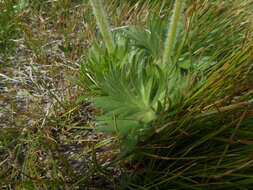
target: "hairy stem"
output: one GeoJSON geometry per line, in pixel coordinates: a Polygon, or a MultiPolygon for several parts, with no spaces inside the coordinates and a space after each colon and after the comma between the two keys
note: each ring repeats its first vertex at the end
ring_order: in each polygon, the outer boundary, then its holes
{"type": "Polygon", "coordinates": [[[180,16],[180,13],[183,6],[183,0],[175,0],[175,2],[173,10],[173,15],[172,15],[167,34],[167,38],[165,42],[165,49],[163,55],[163,62],[164,66],[168,61],[169,59],[173,54],[173,49],[175,45],[176,40],[176,36],[178,24],[180,16]]]}
{"type": "Polygon", "coordinates": [[[90,0],[91,6],[92,4],[94,14],[96,18],[97,24],[99,28],[106,46],[107,49],[110,54],[112,52],[114,47],[114,43],[112,37],[111,30],[110,32],[110,27],[108,23],[106,14],[104,9],[102,5],[102,1],[100,0],[90,0]]]}

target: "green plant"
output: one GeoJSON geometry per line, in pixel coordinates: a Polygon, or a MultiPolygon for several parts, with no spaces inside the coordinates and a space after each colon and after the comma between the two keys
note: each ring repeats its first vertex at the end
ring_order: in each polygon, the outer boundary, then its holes
{"type": "MultiPolygon", "coordinates": [[[[169,28],[169,35],[166,42],[167,18],[149,16],[148,28],[144,29],[136,27],[132,27],[114,32],[115,51],[109,51],[101,44],[95,44],[91,49],[86,63],[82,64],[79,74],[82,80],[91,91],[94,105],[101,109],[97,118],[98,126],[97,130],[111,133],[119,137],[121,152],[115,161],[121,160],[130,155],[138,162],[140,169],[146,163],[144,180],[138,180],[144,170],[135,170],[136,177],[128,184],[128,188],[159,189],[182,189],[186,188],[195,189],[201,189],[203,185],[211,189],[218,189],[239,184],[246,188],[253,184],[249,171],[253,165],[250,151],[252,144],[242,144],[234,138],[238,131],[239,126],[250,133],[253,133],[248,124],[252,119],[249,113],[252,108],[252,88],[248,88],[252,79],[251,53],[253,44],[250,40],[252,27],[247,9],[252,6],[249,1],[222,2],[220,6],[218,2],[201,1],[187,2],[184,12],[184,21],[179,21],[180,2],[176,1],[174,15],[169,28]]],[[[247,136],[243,135],[237,138],[246,140],[247,136]]]]}
{"type": "MultiPolygon", "coordinates": [[[[114,35],[116,47],[112,53],[110,48],[106,45],[108,51],[96,44],[91,50],[88,65],[83,65],[81,69],[81,74],[87,82],[89,87],[99,94],[94,100],[94,104],[98,107],[102,108],[103,112],[102,116],[97,118],[102,126],[97,129],[101,131],[115,132],[125,139],[124,141],[137,143],[139,137],[145,134],[144,132],[153,129],[147,124],[156,120],[159,112],[172,110],[176,107],[181,104],[185,96],[189,93],[186,88],[191,88],[190,81],[194,79],[188,75],[181,75],[178,68],[171,66],[177,62],[176,58],[172,63],[171,54],[167,52],[163,54],[157,52],[157,48],[164,47],[171,46],[171,43],[175,43],[175,35],[178,19],[179,15],[177,12],[179,8],[175,6],[175,14],[169,28],[168,34],[172,39],[169,38],[170,43],[166,42],[165,46],[162,43],[162,39],[160,34],[164,36],[164,29],[160,26],[167,26],[161,20],[155,17],[150,17],[150,30],[148,31],[132,28],[129,30],[118,33],[114,35]],[[166,66],[162,65],[162,55],[164,60],[168,58],[166,66]],[[172,70],[177,70],[177,72],[172,72],[172,70]],[[171,27],[175,28],[171,31],[171,27]]],[[[96,13],[96,17],[104,17],[104,15],[100,15],[96,13]]],[[[176,110],[172,114],[177,112],[176,110]]]]}

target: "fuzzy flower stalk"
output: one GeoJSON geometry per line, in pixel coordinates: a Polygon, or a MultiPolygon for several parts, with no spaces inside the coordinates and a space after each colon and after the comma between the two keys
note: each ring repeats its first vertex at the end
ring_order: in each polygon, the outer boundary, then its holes
{"type": "Polygon", "coordinates": [[[114,44],[112,36],[110,29],[110,27],[108,23],[106,14],[104,9],[102,5],[102,0],[90,0],[91,6],[92,4],[93,12],[94,13],[97,23],[97,24],[101,33],[107,49],[109,53],[113,53],[112,52],[114,48],[114,44]]]}
{"type": "Polygon", "coordinates": [[[165,47],[163,54],[163,64],[164,66],[173,54],[173,51],[176,41],[177,30],[180,17],[180,15],[183,5],[183,1],[185,0],[175,0],[173,11],[173,16],[172,14],[171,20],[169,24],[169,28],[167,34],[167,39],[166,39],[164,47],[165,47]]]}

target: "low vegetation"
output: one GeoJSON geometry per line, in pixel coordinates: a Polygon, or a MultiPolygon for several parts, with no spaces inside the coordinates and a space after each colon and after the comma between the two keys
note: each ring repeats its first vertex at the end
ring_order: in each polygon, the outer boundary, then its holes
{"type": "Polygon", "coordinates": [[[120,0],[106,1],[95,0],[85,1],[59,0],[53,1],[5,0],[0,2],[0,94],[0,188],[5,189],[154,189],[251,189],[253,182],[252,174],[253,162],[252,158],[253,112],[253,44],[252,0],[214,1],[190,0],[165,1],[120,0]]]}

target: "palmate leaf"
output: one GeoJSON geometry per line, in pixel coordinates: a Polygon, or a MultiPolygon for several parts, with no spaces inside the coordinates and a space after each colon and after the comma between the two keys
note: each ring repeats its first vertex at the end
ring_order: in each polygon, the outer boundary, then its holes
{"type": "Polygon", "coordinates": [[[165,18],[161,19],[161,18],[155,15],[150,15],[148,19],[148,25],[146,29],[134,27],[131,27],[127,30],[125,30],[126,36],[127,34],[126,38],[130,39],[130,45],[140,50],[145,50],[145,51],[149,56],[153,56],[154,58],[158,58],[160,57],[162,53],[161,49],[163,48],[164,39],[166,38],[167,22],[164,21],[168,18],[168,14],[165,18]]]}
{"type": "Polygon", "coordinates": [[[135,148],[141,136],[147,134],[145,133],[153,128],[149,125],[146,125],[156,119],[157,110],[159,101],[162,101],[164,96],[164,91],[166,82],[163,71],[155,64],[151,64],[145,65],[137,55],[142,55],[138,54],[129,60],[132,60],[130,67],[125,65],[110,65],[109,69],[103,72],[104,76],[99,82],[102,93],[101,95],[94,98],[94,105],[103,110],[102,114],[96,118],[99,125],[97,131],[110,133],[118,135],[121,140],[118,146],[122,150],[114,162],[128,156],[135,148]]]}
{"type": "MultiPolygon", "coordinates": [[[[143,124],[150,122],[156,118],[156,114],[157,102],[162,96],[164,88],[164,75],[157,65],[150,65],[145,68],[143,64],[137,63],[132,63],[132,68],[127,68],[113,65],[110,70],[104,73],[104,77],[103,81],[100,81],[101,89],[105,95],[94,98],[94,105],[103,109],[104,113],[104,116],[99,118],[102,124],[106,124],[112,125],[105,130],[112,132],[118,132],[123,135],[135,128],[139,128],[143,127],[143,124]]],[[[105,129],[105,127],[100,127],[101,130],[105,129]]]]}
{"type": "Polygon", "coordinates": [[[103,73],[107,70],[108,70],[110,66],[112,63],[116,65],[125,65],[127,61],[128,57],[128,48],[127,44],[125,40],[119,40],[119,37],[118,39],[118,43],[116,47],[115,48],[113,53],[109,54],[104,46],[100,46],[102,45],[95,42],[89,50],[89,53],[87,58],[85,61],[81,62],[79,72],[79,76],[85,85],[88,89],[96,91],[98,93],[100,93],[99,81],[103,81],[103,73]]]}
{"type": "MultiPolygon", "coordinates": [[[[180,21],[176,37],[177,35],[175,46],[175,56],[172,57],[172,61],[170,61],[169,65],[173,64],[173,62],[183,71],[191,71],[198,72],[203,75],[206,71],[216,64],[216,60],[218,55],[210,53],[210,48],[215,48],[215,46],[219,45],[223,35],[216,36],[208,33],[200,35],[197,31],[184,31],[184,23],[180,21]],[[211,41],[214,43],[211,47],[206,44],[211,41]],[[197,44],[205,44],[205,45],[200,46],[197,44]]],[[[151,58],[158,64],[160,63],[164,46],[164,42],[166,38],[166,31],[168,27],[169,14],[162,18],[151,14],[148,18],[146,28],[141,28],[132,26],[127,30],[125,30],[126,38],[130,40],[130,46],[136,51],[145,52],[146,60],[151,58]]],[[[213,30],[215,30],[216,24],[214,22],[213,30]]],[[[230,43],[227,40],[226,43],[230,43]]],[[[229,28],[227,25],[225,27],[229,28]]]]}

